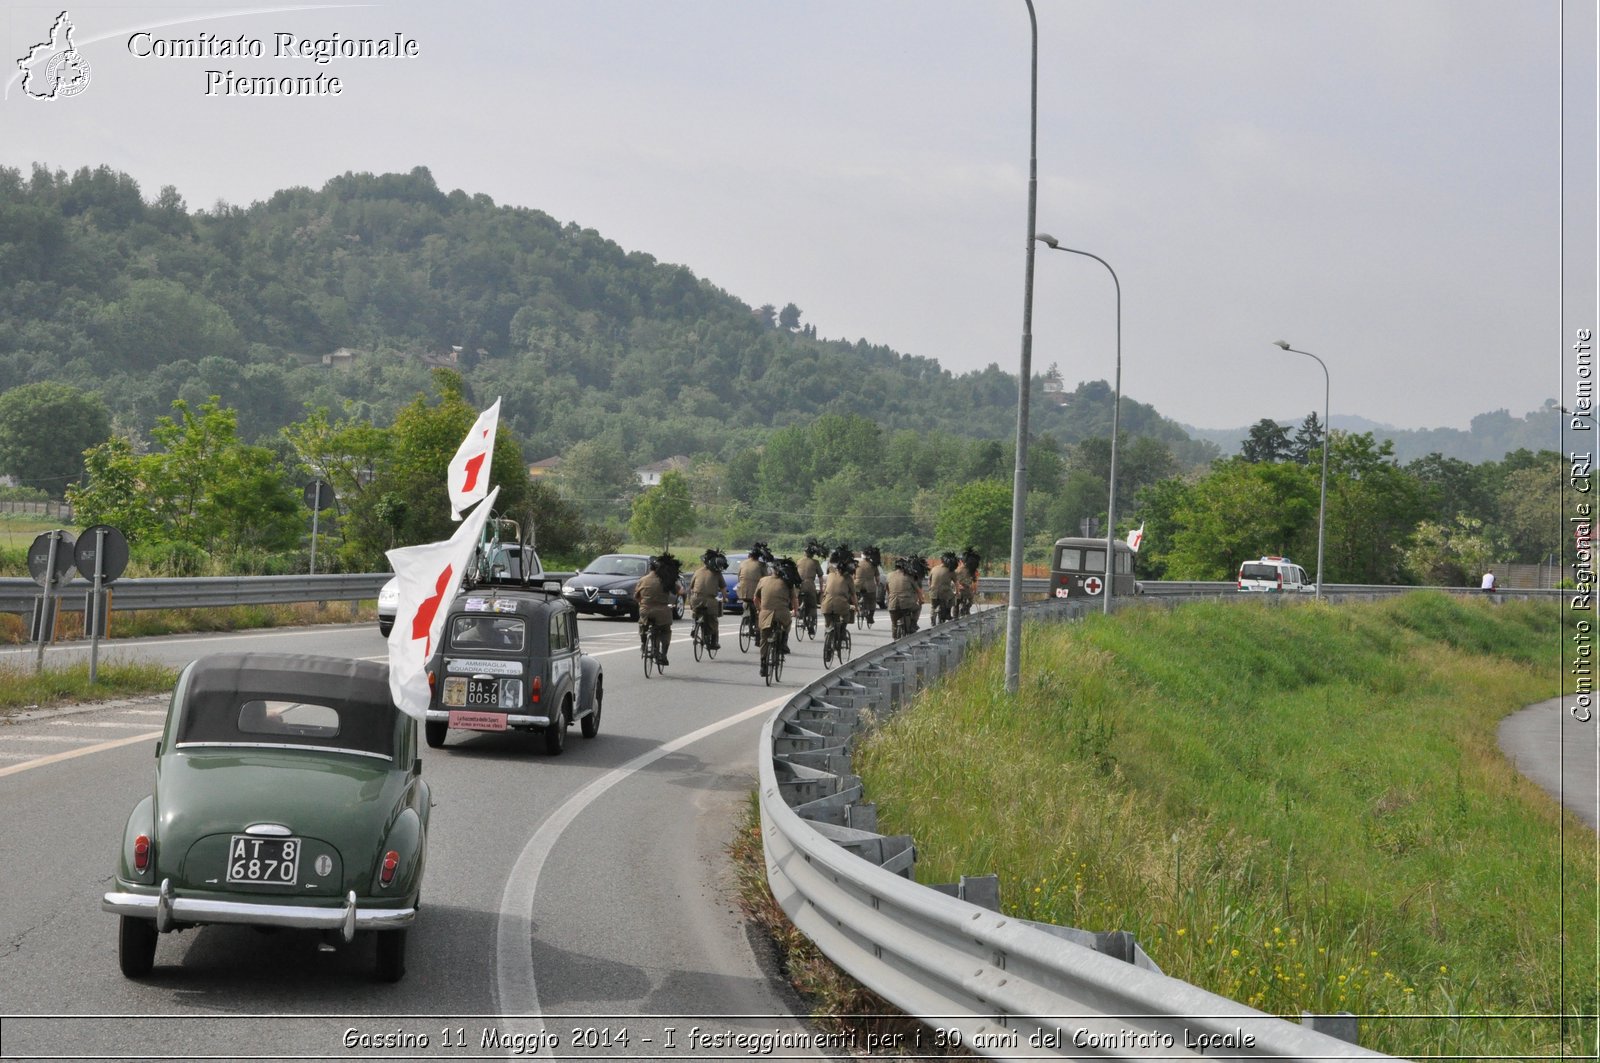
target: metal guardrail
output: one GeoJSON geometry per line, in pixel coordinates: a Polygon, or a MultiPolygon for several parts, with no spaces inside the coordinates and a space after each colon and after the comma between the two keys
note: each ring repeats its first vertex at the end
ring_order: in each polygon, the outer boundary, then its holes
{"type": "MultiPolygon", "coordinates": [[[[243,605],[288,604],[313,601],[359,601],[375,598],[392,573],[265,576],[121,579],[107,585],[112,594],[112,610],[210,608],[243,605]]],[[[31,579],[0,579],[0,612],[29,615],[43,588],[31,579]]],[[[55,588],[61,611],[82,612],[91,583],[76,578],[55,588]]]]}
{"type": "MultiPolygon", "coordinates": [[[[1305,1026],[1260,1012],[1150,969],[1075,943],[1096,936],[1006,916],[998,912],[997,890],[989,909],[962,899],[966,886],[930,888],[911,881],[916,846],[910,837],[877,834],[876,812],[849,766],[850,739],[870,722],[907,704],[915,691],[958,664],[967,647],[1003,636],[1004,610],[991,610],[914,634],[843,665],[802,689],[771,716],[758,753],[759,801],[768,879],[773,894],[792,922],[836,964],[906,1013],[920,1017],[978,1055],[1006,1059],[1200,1057],[1389,1058],[1305,1026]]],[[[1028,603],[1028,617],[1079,617],[1091,601],[1028,603]]]]}

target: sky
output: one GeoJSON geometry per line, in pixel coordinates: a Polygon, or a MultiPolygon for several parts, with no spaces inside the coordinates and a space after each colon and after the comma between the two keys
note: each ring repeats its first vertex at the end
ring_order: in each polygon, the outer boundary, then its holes
{"type": "MultiPolygon", "coordinates": [[[[88,79],[77,93],[39,100],[26,93],[16,59],[47,61],[59,5],[8,4],[0,16],[8,63],[0,119],[0,166],[111,167],[135,177],[148,200],[171,184],[193,210],[264,200],[281,187],[319,187],[340,173],[430,170],[440,186],[536,209],[693,272],[751,305],[795,303],[820,336],[885,344],[958,372],[1022,364],[1028,257],[1030,35],[1027,0],[538,0],[448,3],[377,0],[343,5],[100,3],[66,8],[88,79]],[[278,56],[280,33],[295,41],[337,38],[415,42],[405,57],[278,56]],[[263,97],[226,92],[233,78],[339,78],[339,94],[263,97]],[[171,54],[242,38],[262,55],[171,54]]],[[[1121,286],[1122,393],[1192,427],[1229,428],[1329,409],[1401,428],[1456,427],[1497,408],[1518,416],[1572,394],[1572,330],[1595,325],[1595,5],[1574,0],[1038,0],[1037,231],[1108,262],[1121,286]],[[1328,377],[1311,359],[1276,348],[1279,338],[1323,359],[1328,377]]],[[[1118,353],[1117,293],[1105,264],[1033,245],[1032,369],[1057,365],[1066,381],[1113,379],[1118,353]]]]}

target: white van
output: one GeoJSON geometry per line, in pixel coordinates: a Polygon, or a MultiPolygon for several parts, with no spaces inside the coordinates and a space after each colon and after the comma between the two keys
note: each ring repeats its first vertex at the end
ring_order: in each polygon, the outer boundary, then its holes
{"type": "Polygon", "coordinates": [[[1244,562],[1240,567],[1237,579],[1237,589],[1241,592],[1315,592],[1315,583],[1309,580],[1303,568],[1286,558],[1278,556],[1265,556],[1257,560],[1244,562]]]}

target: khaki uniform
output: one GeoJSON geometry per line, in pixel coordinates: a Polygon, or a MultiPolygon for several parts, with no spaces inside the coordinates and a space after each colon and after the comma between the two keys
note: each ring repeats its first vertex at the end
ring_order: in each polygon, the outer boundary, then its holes
{"type": "Polygon", "coordinates": [[[821,602],[822,612],[825,618],[839,618],[842,623],[848,624],[854,621],[855,593],[850,581],[841,571],[835,569],[828,574],[825,580],[821,602]]]}
{"type": "Polygon", "coordinates": [[[892,622],[905,622],[910,629],[915,630],[915,621],[923,600],[921,588],[913,578],[896,568],[888,575],[886,587],[887,592],[886,603],[892,622]]]}
{"type": "Polygon", "coordinates": [[[639,622],[641,629],[651,626],[661,629],[661,637],[663,649],[670,644],[671,634],[673,594],[666,588],[658,574],[653,571],[643,576],[636,585],[635,597],[639,604],[639,622]]]}
{"type": "Polygon", "coordinates": [[[930,574],[929,595],[937,622],[943,622],[950,619],[955,603],[954,571],[941,562],[934,566],[930,574]]]}
{"type": "Polygon", "coordinates": [[[974,600],[977,587],[976,578],[963,566],[959,566],[955,573],[955,591],[958,608],[970,608],[974,600]]]}
{"type": "Polygon", "coordinates": [[[791,625],[794,600],[789,585],[776,575],[770,575],[762,578],[756,587],[754,596],[757,602],[759,630],[765,633],[770,627],[786,632],[791,625]]]}
{"type": "Polygon", "coordinates": [[[800,579],[798,591],[801,607],[815,606],[818,601],[817,586],[821,578],[821,564],[814,558],[808,555],[802,557],[795,563],[800,579]]]}
{"type": "Polygon", "coordinates": [[[879,583],[879,569],[864,557],[858,564],[854,579],[855,589],[860,596],[870,596],[875,602],[878,595],[879,583]]]}
{"type": "Polygon", "coordinates": [[[694,621],[706,620],[709,627],[709,645],[713,648],[719,648],[719,641],[716,621],[722,614],[722,593],[725,585],[721,573],[703,565],[692,577],[689,591],[688,604],[694,621]]]}
{"type": "Polygon", "coordinates": [[[765,574],[765,565],[754,557],[748,557],[739,565],[736,592],[740,598],[748,604],[753,600],[757,585],[765,574]]]}

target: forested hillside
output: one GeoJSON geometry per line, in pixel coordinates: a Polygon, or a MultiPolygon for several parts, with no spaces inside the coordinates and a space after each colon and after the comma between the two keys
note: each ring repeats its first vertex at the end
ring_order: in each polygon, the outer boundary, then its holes
{"type": "MultiPolygon", "coordinates": [[[[382,425],[427,386],[431,365],[458,368],[474,398],[504,397],[503,416],[533,460],[562,453],[579,441],[604,438],[637,464],[676,454],[731,456],[786,424],[802,424],[823,413],[858,414],[883,426],[1002,440],[1014,433],[1015,377],[995,366],[956,377],[932,359],[903,355],[881,344],[820,339],[798,307],[753,307],[707,280],[538,211],[497,205],[486,196],[440,190],[424,167],[405,174],[344,174],[317,190],[293,187],[246,208],[222,203],[192,212],[171,186],[147,200],[133,179],[105,168],[68,173],[36,167],[31,174],[0,168],[0,390],[46,379],[99,393],[122,428],[147,433],[178,397],[197,407],[213,394],[238,412],[241,438],[262,441],[303,416],[308,405],[351,411],[382,425]]],[[[1109,433],[1111,390],[1098,381],[1047,399],[1038,381],[1032,428],[1065,444],[1109,433]]],[[[1215,452],[1140,403],[1124,401],[1123,431],[1166,441],[1182,464],[1201,464],[1215,452]]],[[[996,360],[1015,357],[1008,337],[996,360]]]]}

